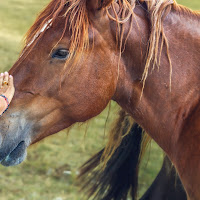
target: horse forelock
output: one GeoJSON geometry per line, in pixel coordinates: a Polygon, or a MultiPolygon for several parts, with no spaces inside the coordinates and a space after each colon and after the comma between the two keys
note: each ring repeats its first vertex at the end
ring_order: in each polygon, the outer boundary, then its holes
{"type": "Polygon", "coordinates": [[[82,50],[87,49],[88,43],[88,31],[89,23],[87,14],[86,9],[86,0],[52,0],[47,6],[39,15],[30,29],[29,29],[24,38],[24,46],[22,51],[25,58],[29,54],[38,41],[42,38],[45,33],[54,23],[57,19],[61,17],[64,21],[64,29],[62,26],[62,33],[59,40],[58,39],[57,44],[61,41],[64,36],[66,31],[70,30],[72,34],[71,37],[71,44],[69,49],[72,53],[69,55],[74,55],[75,52],[84,51],[82,50]]]}

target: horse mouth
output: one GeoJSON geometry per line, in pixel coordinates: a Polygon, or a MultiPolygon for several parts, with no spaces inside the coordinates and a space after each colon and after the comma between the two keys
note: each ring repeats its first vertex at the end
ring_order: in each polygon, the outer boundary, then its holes
{"type": "Polygon", "coordinates": [[[12,150],[1,162],[2,165],[5,166],[14,166],[20,164],[26,157],[26,146],[25,141],[21,141],[17,146],[17,147],[12,150]]]}

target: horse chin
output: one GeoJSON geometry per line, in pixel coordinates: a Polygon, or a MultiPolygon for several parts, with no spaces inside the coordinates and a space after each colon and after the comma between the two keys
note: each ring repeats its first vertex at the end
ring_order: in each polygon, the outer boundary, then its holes
{"type": "Polygon", "coordinates": [[[21,142],[20,142],[14,150],[1,161],[1,163],[2,165],[7,167],[10,166],[14,166],[19,164],[25,160],[27,153],[26,149],[27,147],[24,141],[23,141],[21,142]]]}

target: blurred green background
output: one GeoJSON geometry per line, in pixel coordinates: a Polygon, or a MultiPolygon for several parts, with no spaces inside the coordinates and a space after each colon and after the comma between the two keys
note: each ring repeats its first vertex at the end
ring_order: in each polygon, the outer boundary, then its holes
{"type": "MultiPolygon", "coordinates": [[[[29,148],[27,160],[19,166],[7,168],[0,166],[0,200],[81,200],[82,196],[74,184],[76,175],[77,168],[92,155],[99,150],[105,145],[104,129],[107,133],[109,128],[105,128],[105,121],[108,114],[108,110],[106,110],[96,118],[84,125],[77,125],[71,129],[69,136],[67,136],[67,132],[63,131],[51,137],[44,140],[38,144],[29,148]],[[88,134],[85,136],[85,131],[88,134]]],[[[34,21],[37,14],[49,1],[47,0],[0,0],[0,71],[2,72],[9,69],[18,57],[21,46],[22,37],[34,21]]],[[[140,195],[144,193],[153,180],[160,168],[162,161],[162,152],[156,144],[152,142],[150,152],[146,153],[140,172],[140,195]]],[[[200,0],[179,0],[178,2],[197,10],[200,9],[200,0]]],[[[112,114],[107,123],[107,127],[111,124],[112,118],[119,109],[115,104],[112,104],[112,114]]]]}

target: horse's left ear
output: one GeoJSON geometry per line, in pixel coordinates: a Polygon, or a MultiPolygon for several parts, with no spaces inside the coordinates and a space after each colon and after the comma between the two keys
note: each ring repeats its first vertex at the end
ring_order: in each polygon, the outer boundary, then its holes
{"type": "Polygon", "coordinates": [[[110,5],[113,1],[114,0],[87,0],[87,5],[88,9],[96,11],[94,10],[100,10],[110,5]]]}

